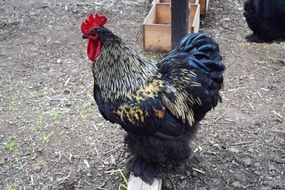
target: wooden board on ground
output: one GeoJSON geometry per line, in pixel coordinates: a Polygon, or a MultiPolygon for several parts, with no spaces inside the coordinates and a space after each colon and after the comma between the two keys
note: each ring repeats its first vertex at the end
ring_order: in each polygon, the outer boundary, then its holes
{"type": "Polygon", "coordinates": [[[135,177],[135,176],[131,174],[129,178],[128,185],[128,190],[161,190],[162,186],[162,180],[160,179],[155,179],[152,185],[150,185],[141,180],[139,177],[135,177]]]}

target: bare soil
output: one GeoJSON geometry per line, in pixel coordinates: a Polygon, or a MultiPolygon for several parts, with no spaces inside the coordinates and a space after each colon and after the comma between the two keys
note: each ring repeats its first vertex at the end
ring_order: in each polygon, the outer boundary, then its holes
{"type": "MultiPolygon", "coordinates": [[[[0,156],[0,189],[44,189],[102,189],[111,190],[118,189],[123,180],[119,170],[128,176],[124,166],[127,156],[124,152],[123,137],[125,132],[118,126],[106,122],[99,113],[92,96],[92,88],[93,80],[90,69],[90,63],[86,58],[86,42],[81,39],[80,23],[88,13],[99,12],[109,16],[108,27],[122,38],[127,44],[151,59],[156,59],[162,55],[144,51],[142,47],[142,23],[149,9],[149,2],[142,0],[48,0],[0,0],[0,156]]],[[[205,118],[192,144],[194,152],[192,170],[172,174],[163,179],[163,189],[187,190],[192,189],[202,190],[243,189],[268,190],[273,189],[285,189],[285,120],[285,42],[263,43],[249,43],[244,38],[252,32],[248,28],[242,14],[243,0],[216,0],[210,2],[210,10],[202,20],[201,31],[208,33],[219,43],[227,70],[225,74],[225,86],[222,92],[223,102],[205,118]]]]}

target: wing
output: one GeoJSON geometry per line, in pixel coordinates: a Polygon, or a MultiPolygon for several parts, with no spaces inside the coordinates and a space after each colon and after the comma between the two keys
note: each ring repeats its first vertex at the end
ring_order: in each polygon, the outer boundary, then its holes
{"type": "Polygon", "coordinates": [[[138,90],[124,99],[119,99],[113,102],[103,102],[100,94],[100,90],[96,91],[96,86],[94,89],[94,96],[100,111],[104,118],[112,123],[116,123],[120,125],[128,132],[133,133],[150,135],[154,135],[154,134],[163,138],[169,139],[177,137],[184,133],[187,126],[179,119],[171,113],[162,100],[163,94],[165,90],[165,85],[163,80],[155,79],[150,81],[148,85],[138,90]]]}
{"type": "Polygon", "coordinates": [[[200,121],[210,109],[216,106],[220,98],[218,92],[222,85],[223,78],[222,73],[224,70],[224,65],[220,63],[221,57],[219,53],[217,44],[204,35],[189,35],[186,39],[182,40],[180,47],[169,53],[158,65],[161,74],[156,78],[149,81],[147,85],[123,98],[119,98],[112,102],[103,102],[99,90],[94,95],[95,99],[104,118],[114,123],[121,125],[127,132],[143,134],[153,134],[168,139],[175,138],[185,133],[185,129],[193,127],[194,123],[200,121]]]}
{"type": "Polygon", "coordinates": [[[194,122],[198,122],[203,119],[206,113],[217,105],[218,101],[220,100],[219,91],[223,85],[223,74],[225,67],[221,61],[218,44],[205,34],[196,34],[192,34],[188,35],[181,41],[180,45],[168,54],[157,66],[162,74],[162,80],[167,81],[169,84],[164,94],[163,101],[166,106],[171,112],[174,115],[185,123],[189,122],[189,125],[193,125],[194,122]]]}

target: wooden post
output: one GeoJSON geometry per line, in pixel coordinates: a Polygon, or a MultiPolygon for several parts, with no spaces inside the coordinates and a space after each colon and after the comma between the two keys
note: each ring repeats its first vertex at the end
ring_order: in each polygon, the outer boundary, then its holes
{"type": "Polygon", "coordinates": [[[152,185],[150,185],[141,180],[139,177],[135,177],[135,176],[131,174],[129,178],[128,185],[128,190],[161,190],[162,186],[162,180],[160,179],[155,179],[152,185]]]}
{"type": "Polygon", "coordinates": [[[176,47],[176,46],[180,41],[188,32],[188,15],[189,7],[188,0],[172,0],[171,3],[171,31],[172,41],[171,39],[172,44],[172,48],[176,47]]]}

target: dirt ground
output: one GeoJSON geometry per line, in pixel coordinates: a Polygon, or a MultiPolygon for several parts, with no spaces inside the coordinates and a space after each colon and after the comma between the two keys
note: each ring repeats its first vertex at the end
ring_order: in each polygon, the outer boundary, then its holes
{"type": "MultiPolygon", "coordinates": [[[[154,59],[160,56],[150,52],[144,52],[142,46],[142,23],[149,9],[148,1],[142,0],[24,0],[0,0],[0,156],[0,189],[12,190],[61,189],[77,189],[92,190],[96,189],[115,190],[124,182],[121,171],[127,176],[124,165],[128,155],[124,154],[123,137],[124,133],[119,126],[106,122],[99,113],[92,96],[92,86],[93,82],[89,62],[86,57],[86,42],[81,39],[80,23],[88,13],[99,12],[109,16],[108,27],[132,47],[146,56],[154,59]]],[[[163,189],[184,190],[194,189],[201,190],[244,189],[266,190],[275,189],[285,189],[285,120],[285,42],[263,43],[248,43],[245,38],[250,32],[242,15],[242,0],[211,0],[209,13],[202,21],[200,30],[210,34],[219,43],[227,70],[225,74],[225,86],[222,92],[223,102],[205,118],[192,144],[196,160],[192,163],[193,171],[174,173],[163,179],[163,189]]]]}

